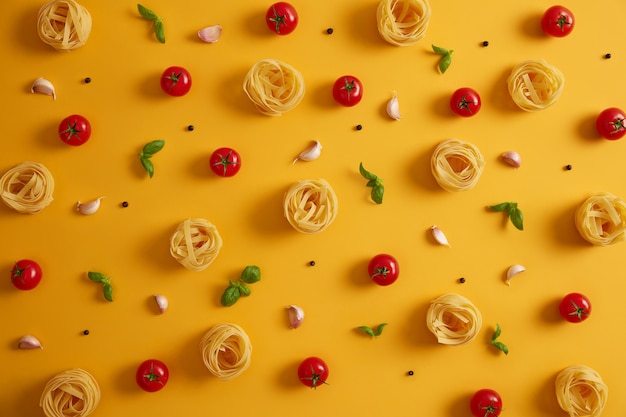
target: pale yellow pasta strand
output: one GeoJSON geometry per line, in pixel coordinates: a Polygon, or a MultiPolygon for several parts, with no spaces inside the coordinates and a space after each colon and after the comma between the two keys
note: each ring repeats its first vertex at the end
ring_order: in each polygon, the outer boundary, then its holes
{"type": "Polygon", "coordinates": [[[572,417],[599,417],[607,403],[608,395],[608,388],[598,373],[590,367],[583,365],[575,365],[564,369],[557,375],[555,383],[556,395],[559,406],[572,417]]]}
{"type": "Polygon", "coordinates": [[[286,112],[291,110],[297,106],[302,100],[306,90],[303,77],[300,72],[293,67],[281,61],[274,59],[263,59],[254,64],[247,74],[244,80],[243,87],[244,91],[260,112],[266,115],[275,116],[279,116],[286,112]]]}
{"type": "Polygon", "coordinates": [[[447,345],[461,345],[469,342],[477,336],[482,326],[482,317],[480,312],[474,304],[468,299],[460,295],[453,293],[447,293],[431,301],[427,313],[426,321],[428,329],[436,336],[439,343],[447,345]]]}
{"type": "Polygon", "coordinates": [[[38,33],[41,40],[45,43],[61,51],[70,51],[84,45],[87,41],[89,37],[92,25],[92,19],[87,9],[73,0],[50,0],[40,8],[38,15],[38,33]]]}
{"type": "Polygon", "coordinates": [[[88,372],[80,368],[76,368],[61,372],[49,380],[44,389],[40,400],[40,404],[46,417],[85,417],[93,413],[100,401],[101,395],[99,386],[95,378],[88,372]]]}
{"type": "Polygon", "coordinates": [[[473,144],[456,139],[449,139],[439,144],[434,151],[431,157],[431,171],[438,184],[444,189],[448,191],[466,191],[472,189],[477,183],[483,171],[485,164],[484,158],[477,147],[473,144]]]}
{"type": "Polygon", "coordinates": [[[178,225],[170,240],[170,252],[173,257],[186,268],[195,271],[201,271],[207,268],[217,257],[222,247],[223,243],[222,239],[216,227],[206,219],[198,218],[191,218],[184,221],[178,225]]]}
{"type": "Polygon", "coordinates": [[[383,39],[392,44],[398,46],[409,46],[414,44],[425,36],[426,31],[428,27],[431,15],[431,8],[428,0],[381,0],[377,9],[377,20],[379,33],[383,39]]]}
{"type": "Polygon", "coordinates": [[[244,330],[238,325],[230,323],[222,323],[213,326],[204,336],[201,341],[200,346],[202,357],[205,365],[212,374],[223,381],[228,381],[233,379],[242,374],[249,366],[251,362],[252,345],[248,336],[244,330]]]}
{"type": "Polygon", "coordinates": [[[53,176],[50,172],[43,164],[34,162],[24,162],[8,170],[0,179],[0,196],[5,204],[15,210],[21,213],[34,214],[38,213],[48,206],[53,200],[53,195],[55,183],[53,176]]]}
{"type": "Polygon", "coordinates": [[[564,84],[564,77],[561,71],[556,67],[547,63],[544,59],[523,61],[514,67],[507,80],[508,89],[512,99],[520,109],[531,112],[542,110],[556,103],[562,92],[564,84]]]}
{"type": "Polygon", "coordinates": [[[334,191],[328,182],[323,179],[311,179],[300,181],[292,185],[285,194],[284,199],[284,215],[292,226],[299,232],[309,234],[318,233],[324,230],[335,220],[338,210],[338,200],[334,191]]]}
{"type": "Polygon", "coordinates": [[[597,246],[608,246],[624,240],[626,235],[626,204],[621,198],[609,193],[601,192],[590,197],[583,202],[578,208],[575,213],[575,225],[581,236],[590,243],[597,246]]]}

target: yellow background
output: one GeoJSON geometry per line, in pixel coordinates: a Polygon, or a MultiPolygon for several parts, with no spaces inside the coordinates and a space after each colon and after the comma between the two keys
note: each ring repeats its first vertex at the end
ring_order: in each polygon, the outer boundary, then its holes
{"type": "Polygon", "coordinates": [[[585,364],[598,371],[611,390],[604,416],[626,413],[623,349],[624,341],[623,265],[624,242],[607,248],[592,247],[577,235],[572,213],[592,192],[605,191],[626,197],[623,166],[626,142],[600,140],[594,129],[595,115],[608,106],[624,107],[625,27],[614,19],[622,1],[568,2],[578,21],[572,35],[561,39],[544,37],[538,21],[551,2],[432,0],[432,18],[425,38],[413,47],[394,47],[381,40],[376,29],[376,1],[293,1],[301,20],[294,34],[281,37],[268,32],[263,16],[271,1],[150,1],[143,4],[165,18],[166,45],[155,41],[150,24],[138,16],[135,2],[83,0],[94,21],[88,44],[72,53],[59,53],[38,40],[35,21],[41,0],[6,1],[0,28],[0,53],[3,58],[1,173],[26,160],[41,162],[53,173],[56,183],[53,204],[37,215],[20,215],[1,204],[0,296],[0,416],[42,416],[37,401],[48,378],[76,366],[90,371],[100,383],[103,398],[94,416],[176,415],[379,416],[469,416],[469,397],[479,388],[490,387],[502,394],[506,416],[562,416],[553,389],[555,374],[568,365],[585,364]],[[243,78],[254,62],[268,57],[283,60],[301,71],[308,89],[301,105],[276,119],[259,114],[242,90],[243,78]],[[300,235],[282,217],[282,196],[291,183],[305,178],[326,178],[336,190],[340,206],[336,222],[319,235],[300,235]],[[220,382],[205,369],[197,348],[203,333],[218,322],[236,322],[248,332],[253,344],[252,365],[243,375],[230,382],[220,382]],[[507,93],[505,78],[520,60],[544,58],[565,73],[565,87],[559,102],[544,111],[528,114],[515,107],[507,93]],[[452,291],[472,299],[483,315],[484,327],[476,340],[461,347],[440,346],[424,324],[428,301],[452,291]],[[437,143],[454,136],[478,145],[487,162],[482,178],[471,192],[449,193],[439,188],[429,171],[430,156],[437,143]],[[187,271],[169,255],[169,238],[178,223],[189,217],[204,217],[217,226],[225,243],[216,262],[203,272],[187,271]],[[163,360],[172,372],[168,385],[159,393],[143,393],[134,382],[135,367],[149,357],[163,360]],[[261,267],[262,280],[252,286],[252,295],[227,309],[218,303],[224,287],[251,263],[261,267]],[[87,116],[93,127],[92,139],[82,147],[68,147],[56,137],[59,120],[74,112],[87,116]],[[379,287],[368,281],[366,267],[370,258],[381,251],[393,254],[402,266],[399,280],[391,287],[379,287]],[[594,306],[591,318],[580,325],[565,323],[558,315],[558,300],[571,291],[585,292],[594,306]],[[25,258],[37,260],[45,271],[41,284],[30,293],[13,289],[8,276],[14,261],[25,258]],[[324,358],[330,367],[329,384],[314,391],[303,387],[296,378],[297,364],[311,354],[324,358]],[[452,115],[447,104],[452,91],[466,85],[479,91],[484,106],[477,116],[465,120],[452,115]],[[222,145],[239,150],[244,166],[235,178],[216,178],[207,166],[211,152],[222,145]],[[160,91],[159,74],[171,64],[186,67],[194,77],[191,93],[178,99],[160,91]],[[364,100],[354,108],[339,107],[331,98],[333,80],[350,73],[364,82],[364,100]],[[504,201],[517,201],[526,218],[523,233],[484,207],[504,201]],[[375,206],[358,171],[359,162],[385,180],[384,204],[375,206]],[[136,157],[143,144],[164,138],[166,147],[154,157],[155,176],[149,180],[136,157]],[[90,269],[113,277],[114,303],[104,302],[99,287],[85,277],[90,269]],[[293,158],[315,138],[324,146],[320,160],[292,165],[293,158]],[[438,74],[431,44],[454,50],[451,68],[444,75],[438,74]],[[58,99],[29,93],[32,81],[41,75],[55,83],[58,99]],[[89,217],[74,212],[75,203],[106,195],[99,212],[89,217]],[[196,30],[219,22],[223,36],[216,44],[201,43],[196,30]],[[302,328],[289,329],[285,306],[299,304],[306,314],[302,328]],[[42,341],[44,350],[22,351],[15,348],[19,336],[32,333],[42,341]],[[488,344],[497,322],[511,353],[506,357],[488,344]],[[385,114],[385,104],[397,90],[403,119],[394,122],[385,114]],[[354,330],[359,325],[371,325],[390,323],[380,338],[373,339],[354,330]],[[436,246],[428,231],[434,223],[444,230],[453,247],[436,246]],[[509,150],[520,152],[523,162],[516,171],[498,158],[509,150]],[[507,267],[518,262],[528,268],[508,286],[504,282],[507,267]],[[168,296],[170,309],[160,316],[151,298],[156,292],[168,296]]]}

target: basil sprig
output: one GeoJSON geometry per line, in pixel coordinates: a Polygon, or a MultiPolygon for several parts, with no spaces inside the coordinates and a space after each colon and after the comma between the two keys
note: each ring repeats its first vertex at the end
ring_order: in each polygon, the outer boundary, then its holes
{"type": "Polygon", "coordinates": [[[154,167],[152,162],[150,159],[153,155],[163,149],[165,142],[164,140],[157,140],[150,142],[144,146],[141,152],[139,152],[139,157],[142,165],[148,174],[151,179],[154,174],[154,167]]]}
{"type": "Polygon", "coordinates": [[[439,71],[441,74],[445,73],[451,64],[452,55],[454,51],[432,45],[432,48],[435,53],[441,56],[438,66],[439,71]]]}
{"type": "Polygon", "coordinates": [[[359,326],[358,329],[362,331],[368,335],[373,337],[377,337],[381,335],[383,330],[388,324],[386,323],[381,323],[375,328],[374,328],[367,326],[359,326]]]}
{"type": "Polygon", "coordinates": [[[245,284],[252,284],[260,281],[261,277],[260,267],[253,265],[251,265],[244,268],[238,281],[229,280],[229,285],[225,290],[221,297],[220,301],[222,305],[227,307],[235,304],[239,300],[240,296],[249,296],[251,292],[250,288],[245,284]]]}
{"type": "Polygon", "coordinates": [[[512,224],[519,230],[523,230],[523,222],[524,218],[523,214],[521,210],[516,202],[505,202],[487,207],[493,211],[498,212],[505,212],[509,218],[512,224]]]}
{"type": "Polygon", "coordinates": [[[368,171],[364,168],[362,163],[360,163],[359,169],[361,176],[368,180],[366,186],[372,188],[370,196],[373,201],[377,204],[382,204],[383,200],[384,191],[384,187],[382,184],[383,180],[376,175],[368,171]]]}
{"type": "Polygon", "coordinates": [[[498,349],[502,351],[505,355],[508,355],[509,351],[508,347],[504,344],[496,340],[500,337],[501,333],[501,328],[499,324],[496,324],[496,329],[493,336],[492,337],[490,343],[498,349]]]}
{"type": "Polygon", "coordinates": [[[163,22],[163,18],[158,16],[152,10],[148,9],[140,4],[137,4],[138,11],[141,16],[145,19],[153,22],[154,29],[157,40],[161,43],[165,43],[165,36],[163,22]]]}
{"type": "Polygon", "coordinates": [[[106,300],[111,302],[113,301],[112,294],[111,278],[107,277],[103,274],[98,272],[93,272],[89,271],[87,275],[90,280],[94,282],[102,284],[103,295],[106,300]]]}

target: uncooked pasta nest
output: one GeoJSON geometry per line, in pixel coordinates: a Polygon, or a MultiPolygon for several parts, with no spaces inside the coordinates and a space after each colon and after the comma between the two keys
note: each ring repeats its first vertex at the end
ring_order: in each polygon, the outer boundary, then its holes
{"type": "Polygon", "coordinates": [[[620,198],[609,193],[603,192],[592,196],[583,202],[576,211],[575,216],[575,224],[581,236],[591,244],[599,246],[608,246],[618,242],[624,240],[626,229],[626,203],[620,198]]]}
{"type": "Polygon", "coordinates": [[[561,71],[556,67],[547,63],[544,59],[523,61],[514,68],[507,80],[509,93],[517,106],[523,110],[531,112],[544,109],[554,104],[558,99],[562,92],[564,84],[564,77],[561,71]]]}
{"type": "Polygon", "coordinates": [[[284,215],[292,226],[301,233],[312,234],[320,232],[324,230],[335,220],[338,210],[338,202],[336,194],[328,182],[323,179],[311,179],[300,181],[292,185],[285,194],[284,201],[284,215]]]}
{"type": "Polygon", "coordinates": [[[377,9],[377,14],[378,30],[382,38],[393,45],[400,46],[407,46],[412,45],[424,37],[429,24],[431,13],[431,8],[428,0],[381,0],[377,9]]]}
{"type": "Polygon", "coordinates": [[[0,179],[0,190],[2,199],[6,205],[21,213],[33,214],[38,213],[48,206],[53,200],[53,194],[55,182],[53,177],[49,170],[42,164],[33,162],[24,162],[8,170],[0,179]]]}
{"type": "Polygon", "coordinates": [[[170,240],[170,253],[178,262],[188,269],[196,271],[201,271],[207,268],[217,257],[221,249],[223,242],[221,237],[215,225],[204,219],[200,218],[190,218],[180,223],[170,240]]]}
{"type": "Polygon", "coordinates": [[[60,51],[70,51],[82,46],[87,42],[92,26],[92,19],[87,9],[73,0],[50,0],[39,9],[37,27],[39,36],[42,41],[60,51]]]}
{"type": "Polygon", "coordinates": [[[482,326],[482,317],[480,312],[472,302],[463,296],[453,293],[447,293],[431,301],[430,305],[427,312],[427,328],[436,336],[439,343],[447,345],[461,345],[469,342],[477,336],[482,326]]]}
{"type": "Polygon", "coordinates": [[[221,380],[226,381],[234,379],[246,370],[250,366],[252,347],[249,337],[241,327],[235,324],[229,323],[222,323],[213,326],[204,336],[200,345],[203,360],[205,365],[210,372],[221,380]]]}
{"type": "Polygon", "coordinates": [[[608,388],[598,373],[594,370],[587,366],[581,365],[575,365],[564,369],[558,374],[555,383],[557,400],[561,408],[565,411],[572,417],[596,417],[600,416],[606,404],[608,397],[608,388]]]}
{"type": "Polygon", "coordinates": [[[40,399],[40,404],[46,417],[85,417],[91,414],[99,404],[101,395],[99,386],[95,378],[88,372],[79,368],[64,371],[51,378],[46,385],[40,399]]]}
{"type": "Polygon", "coordinates": [[[286,112],[291,110],[297,106],[303,98],[305,93],[305,86],[303,77],[300,72],[291,66],[281,61],[274,59],[264,59],[257,62],[249,71],[244,80],[243,89],[247,95],[261,113],[272,116],[279,116],[286,112]]]}
{"type": "Polygon", "coordinates": [[[478,148],[473,144],[456,139],[449,139],[439,144],[433,153],[431,160],[431,170],[434,177],[438,184],[444,189],[448,191],[464,191],[472,189],[477,183],[483,171],[485,163],[484,159],[478,148]]]}

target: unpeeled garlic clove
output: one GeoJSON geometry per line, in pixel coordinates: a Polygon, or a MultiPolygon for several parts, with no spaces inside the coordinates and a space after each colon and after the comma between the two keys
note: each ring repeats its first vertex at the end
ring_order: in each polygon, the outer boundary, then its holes
{"type": "Polygon", "coordinates": [[[444,245],[450,247],[451,247],[445,235],[441,229],[440,229],[435,225],[433,225],[430,229],[432,234],[434,238],[440,245],[444,245]]]}
{"type": "Polygon", "coordinates": [[[206,27],[198,31],[198,37],[203,41],[209,43],[214,43],[218,41],[222,33],[222,29],[221,25],[217,24],[210,26],[206,27]]]}
{"type": "Polygon", "coordinates": [[[294,159],[293,164],[299,160],[306,161],[311,161],[315,160],[319,158],[321,154],[322,146],[319,141],[314,141],[309,147],[304,150],[294,159]]]}
{"type": "Polygon", "coordinates": [[[298,328],[302,324],[304,317],[304,312],[302,308],[296,305],[291,305],[287,307],[288,311],[288,315],[290,327],[294,329],[298,328]]]}
{"type": "Polygon", "coordinates": [[[21,349],[43,349],[39,340],[35,337],[31,335],[25,335],[18,340],[18,348],[21,349]]]}
{"type": "Polygon", "coordinates": [[[399,104],[396,91],[395,93],[394,91],[392,98],[388,101],[386,108],[387,113],[392,119],[396,120],[400,120],[401,117],[399,109],[399,104]]]}
{"type": "Polygon", "coordinates": [[[100,197],[96,199],[85,203],[80,203],[82,202],[78,201],[76,206],[76,210],[85,215],[89,215],[93,214],[99,210],[100,206],[100,200],[105,197],[100,197]]]}
{"type": "Polygon", "coordinates": [[[510,286],[510,282],[512,278],[520,273],[525,271],[527,269],[523,266],[518,264],[514,265],[512,265],[507,271],[507,273],[506,284],[510,286]]]}
{"type": "Polygon", "coordinates": [[[167,309],[169,305],[167,298],[163,295],[159,294],[156,294],[153,296],[156,303],[159,308],[161,314],[163,314],[167,309]]]}
{"type": "Polygon", "coordinates": [[[502,160],[509,165],[515,168],[519,168],[521,165],[521,157],[517,152],[511,151],[507,151],[501,155],[502,160]]]}
{"type": "Polygon", "coordinates": [[[52,83],[48,80],[42,77],[38,77],[33,83],[31,89],[31,93],[38,93],[52,96],[54,101],[56,99],[56,95],[54,87],[52,83]]]}

